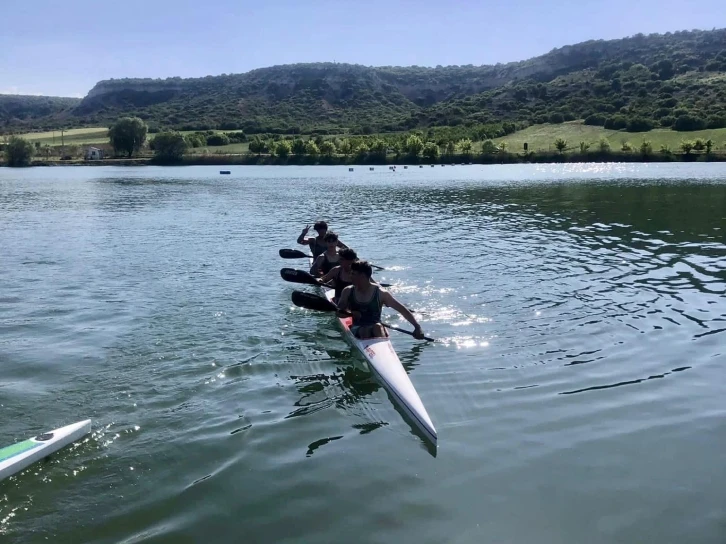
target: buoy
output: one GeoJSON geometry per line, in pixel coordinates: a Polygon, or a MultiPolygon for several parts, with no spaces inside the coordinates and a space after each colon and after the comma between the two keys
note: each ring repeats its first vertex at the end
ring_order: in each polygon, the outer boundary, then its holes
{"type": "Polygon", "coordinates": [[[227,174],[231,174],[231,171],[226,170],[222,170],[221,169],[220,174],[224,175],[227,174]]]}
{"type": "Polygon", "coordinates": [[[374,167],[370,167],[369,170],[372,171],[374,170],[374,167]]]}
{"type": "Polygon", "coordinates": [[[423,165],[419,165],[419,168],[423,168],[423,165]]]}
{"type": "Polygon", "coordinates": [[[350,169],[349,167],[349,172],[353,172],[354,170],[355,169],[351,167],[350,169]]]}
{"type": "Polygon", "coordinates": [[[404,164],[404,169],[407,169],[409,167],[405,165],[404,164]]]}

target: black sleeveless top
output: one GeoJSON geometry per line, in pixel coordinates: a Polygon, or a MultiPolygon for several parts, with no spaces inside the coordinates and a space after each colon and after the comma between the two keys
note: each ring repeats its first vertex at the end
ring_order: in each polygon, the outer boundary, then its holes
{"type": "Polygon", "coordinates": [[[380,288],[375,286],[375,290],[370,300],[366,302],[360,302],[356,299],[354,290],[350,293],[348,305],[350,309],[361,313],[360,319],[356,320],[354,318],[353,326],[370,326],[380,322],[381,318],[381,311],[382,307],[380,299],[380,288]]]}
{"type": "Polygon", "coordinates": [[[311,246],[311,251],[314,258],[315,258],[324,253],[327,249],[327,245],[325,242],[319,243],[317,238],[315,237],[314,242],[311,246]]]}
{"type": "Polygon", "coordinates": [[[334,268],[339,265],[339,261],[330,261],[327,252],[323,254],[323,262],[320,268],[324,276],[334,268]]]}

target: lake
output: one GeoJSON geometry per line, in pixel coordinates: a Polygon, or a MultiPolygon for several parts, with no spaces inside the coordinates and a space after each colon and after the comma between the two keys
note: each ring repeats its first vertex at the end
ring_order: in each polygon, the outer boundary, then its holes
{"type": "MultiPolygon", "coordinates": [[[[81,419],[93,418],[92,435],[0,483],[0,541],[9,543],[266,542],[452,543],[722,543],[726,534],[726,488],[723,465],[726,442],[726,163],[664,163],[411,167],[354,167],[230,167],[231,175],[219,176],[219,167],[65,167],[0,170],[0,442],[2,446],[81,419]],[[343,340],[331,315],[295,308],[290,299],[293,289],[307,289],[281,280],[280,267],[305,267],[306,262],[280,259],[280,248],[293,248],[302,227],[322,217],[360,255],[387,269],[374,275],[419,316],[425,333],[441,341],[432,344],[392,331],[392,342],[439,433],[438,449],[433,452],[366,372],[361,359],[343,340]]],[[[388,309],[385,316],[402,327],[411,327],[388,309]]]]}

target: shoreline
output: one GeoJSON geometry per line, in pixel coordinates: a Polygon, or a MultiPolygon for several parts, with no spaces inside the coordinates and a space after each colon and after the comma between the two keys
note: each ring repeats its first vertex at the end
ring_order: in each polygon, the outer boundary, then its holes
{"type": "MultiPolygon", "coordinates": [[[[400,165],[413,166],[479,164],[483,165],[498,164],[594,163],[612,163],[635,162],[643,163],[672,162],[726,162],[726,153],[715,152],[709,153],[673,154],[665,155],[658,153],[646,155],[630,152],[593,152],[568,154],[531,152],[526,154],[520,153],[502,153],[472,156],[462,155],[444,156],[434,160],[417,157],[351,157],[338,156],[324,157],[307,155],[283,157],[274,157],[267,155],[241,155],[187,156],[180,161],[165,161],[154,157],[90,160],[35,160],[25,167],[50,166],[190,166],[202,165],[213,166],[235,165],[308,166],[373,166],[400,165]]],[[[1,167],[9,167],[4,163],[0,163],[1,167]]]]}

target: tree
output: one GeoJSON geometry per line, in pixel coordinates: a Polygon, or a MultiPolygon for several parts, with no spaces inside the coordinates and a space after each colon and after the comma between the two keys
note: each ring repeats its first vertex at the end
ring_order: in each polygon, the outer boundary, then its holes
{"type": "Polygon", "coordinates": [[[129,157],[140,150],[146,139],[148,127],[144,121],[137,117],[125,117],[118,120],[109,130],[109,139],[116,153],[127,153],[129,157]]]}
{"type": "Polygon", "coordinates": [[[584,124],[588,125],[599,126],[603,126],[606,120],[606,116],[602,113],[595,113],[585,117],[584,124]]]}
{"type": "Polygon", "coordinates": [[[230,138],[225,134],[216,133],[209,135],[206,139],[206,144],[209,146],[224,146],[230,144],[230,138]]]}
{"type": "Polygon", "coordinates": [[[641,143],[640,147],[640,151],[641,155],[646,156],[650,156],[653,152],[652,145],[650,141],[645,140],[641,143]]]}
{"type": "Polygon", "coordinates": [[[558,152],[562,154],[566,149],[568,145],[566,140],[565,140],[561,138],[557,138],[554,143],[555,146],[558,151],[558,152]]]}
{"type": "Polygon", "coordinates": [[[354,147],[352,143],[348,138],[344,138],[341,142],[339,149],[340,152],[347,157],[347,156],[352,155],[354,151],[354,147]]]}
{"type": "Polygon", "coordinates": [[[694,147],[694,142],[685,140],[680,142],[680,149],[687,155],[689,155],[693,149],[694,147]]]}
{"type": "Polygon", "coordinates": [[[632,145],[627,141],[622,141],[621,147],[621,151],[626,152],[631,152],[633,149],[632,145]]]}
{"type": "Polygon", "coordinates": [[[698,138],[693,141],[693,150],[699,152],[703,151],[706,147],[705,142],[702,138],[698,138]]]}
{"type": "Polygon", "coordinates": [[[579,145],[580,147],[580,153],[584,154],[585,153],[589,150],[590,146],[590,144],[583,141],[581,141],[579,145]]]}
{"type": "Polygon", "coordinates": [[[407,154],[412,157],[416,157],[420,156],[423,151],[425,146],[423,141],[418,135],[412,134],[406,138],[404,145],[404,149],[407,154]]]}
{"type": "Polygon", "coordinates": [[[690,131],[701,130],[706,127],[706,122],[702,118],[689,114],[685,114],[678,117],[673,125],[673,129],[677,131],[690,131]]]}
{"type": "Polygon", "coordinates": [[[661,144],[659,152],[662,154],[666,156],[670,156],[672,152],[670,147],[666,144],[661,144]]]}
{"type": "Polygon", "coordinates": [[[465,156],[470,156],[471,154],[473,145],[471,140],[467,138],[460,140],[458,145],[461,153],[465,156]]]}
{"type": "Polygon", "coordinates": [[[292,146],[288,140],[281,140],[277,142],[275,148],[275,152],[279,157],[284,158],[288,157],[292,150],[292,146]]]}
{"type": "Polygon", "coordinates": [[[708,139],[704,144],[705,146],[706,154],[710,154],[712,151],[713,145],[713,141],[710,139],[708,139]]]}
{"type": "Polygon", "coordinates": [[[319,155],[320,151],[317,144],[316,144],[314,140],[311,139],[306,142],[305,147],[305,152],[306,154],[311,156],[315,156],[319,155]]]}
{"type": "Polygon", "coordinates": [[[434,142],[429,141],[425,143],[423,150],[423,156],[427,159],[433,161],[439,158],[439,146],[434,142]]]}
{"type": "Polygon", "coordinates": [[[375,156],[381,158],[385,158],[387,151],[387,146],[385,141],[380,138],[374,138],[370,143],[369,148],[370,152],[375,156]]]}
{"type": "Polygon", "coordinates": [[[507,143],[505,142],[500,142],[497,146],[497,151],[500,153],[505,153],[507,149],[507,143]]]}
{"type": "Polygon", "coordinates": [[[32,144],[25,139],[15,136],[11,136],[5,147],[5,155],[8,166],[16,167],[29,165],[34,152],[34,148],[32,144]]]}
{"type": "Polygon", "coordinates": [[[320,152],[326,157],[330,157],[335,154],[337,150],[335,145],[332,140],[324,140],[319,147],[320,152]]]}
{"type": "Polygon", "coordinates": [[[188,148],[188,142],[180,132],[159,132],[152,141],[155,155],[158,158],[167,161],[180,161],[188,148]]]}
{"type": "Polygon", "coordinates": [[[456,150],[456,145],[453,141],[449,140],[446,144],[445,148],[446,152],[446,156],[447,155],[451,156],[455,154],[456,150]]]}
{"type": "Polygon", "coordinates": [[[248,148],[251,153],[255,153],[259,155],[267,150],[267,146],[263,140],[257,135],[250,141],[248,148]]]}
{"type": "Polygon", "coordinates": [[[602,153],[609,153],[611,150],[611,146],[608,140],[604,138],[601,138],[598,144],[599,151],[602,153]]]}
{"type": "Polygon", "coordinates": [[[293,142],[291,146],[292,153],[299,156],[305,154],[306,150],[306,146],[305,141],[297,137],[293,142]]]}
{"type": "Polygon", "coordinates": [[[496,152],[497,151],[497,147],[495,143],[490,139],[487,139],[482,142],[482,153],[485,154],[492,154],[496,152]]]}
{"type": "Polygon", "coordinates": [[[654,128],[653,122],[651,120],[641,117],[636,117],[629,120],[625,129],[629,132],[648,132],[654,128]]]}

